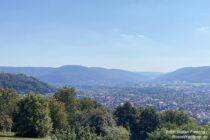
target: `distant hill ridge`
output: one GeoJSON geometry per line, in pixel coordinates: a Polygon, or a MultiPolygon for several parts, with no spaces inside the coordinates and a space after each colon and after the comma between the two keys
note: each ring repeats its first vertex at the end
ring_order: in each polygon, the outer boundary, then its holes
{"type": "Polygon", "coordinates": [[[188,67],[179,69],[173,72],[167,73],[166,74],[153,72],[132,72],[124,70],[116,69],[109,69],[97,67],[87,67],[76,65],[67,65],[60,67],[56,68],[46,67],[0,67],[0,72],[19,74],[21,73],[30,76],[32,76],[40,80],[52,85],[59,86],[69,85],[73,86],[78,85],[117,85],[131,83],[136,83],[148,81],[157,82],[165,82],[184,81],[194,83],[210,83],[210,66],[200,67],[188,67]]]}
{"type": "Polygon", "coordinates": [[[20,93],[26,93],[31,91],[37,93],[44,94],[51,93],[55,91],[55,88],[52,87],[45,83],[38,80],[33,77],[31,77],[21,74],[16,74],[0,73],[0,88],[10,88],[14,89],[20,93]]]}
{"type": "Polygon", "coordinates": [[[203,67],[188,67],[182,68],[170,73],[164,75],[156,79],[156,81],[168,82],[179,81],[184,81],[192,83],[210,83],[210,66],[205,66],[203,67]]]}
{"type": "Polygon", "coordinates": [[[56,68],[44,67],[0,67],[0,72],[12,73],[17,74],[21,74],[19,73],[25,74],[29,76],[33,76],[40,80],[45,82],[56,86],[71,85],[116,85],[128,83],[133,83],[151,80],[156,78],[163,74],[159,73],[148,72],[144,73],[138,72],[133,72],[117,69],[110,69],[95,67],[87,67],[76,65],[68,65],[56,68]]]}

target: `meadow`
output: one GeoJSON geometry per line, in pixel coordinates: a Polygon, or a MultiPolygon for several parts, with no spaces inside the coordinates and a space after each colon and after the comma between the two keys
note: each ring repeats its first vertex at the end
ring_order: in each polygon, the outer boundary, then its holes
{"type": "Polygon", "coordinates": [[[22,138],[8,137],[0,137],[0,140],[52,140],[48,138],[22,138]]]}
{"type": "Polygon", "coordinates": [[[49,138],[27,138],[15,137],[15,135],[14,137],[15,133],[9,132],[0,132],[0,140],[52,140],[49,138]]]}

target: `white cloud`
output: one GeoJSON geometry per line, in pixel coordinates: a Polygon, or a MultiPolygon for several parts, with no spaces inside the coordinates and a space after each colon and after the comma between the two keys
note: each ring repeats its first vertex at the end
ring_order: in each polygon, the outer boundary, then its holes
{"type": "Polygon", "coordinates": [[[203,26],[198,28],[197,27],[197,31],[201,32],[205,32],[210,31],[210,26],[203,26]]]}
{"type": "Polygon", "coordinates": [[[144,35],[140,34],[136,35],[130,34],[121,34],[121,37],[126,38],[144,38],[144,35]]]}
{"type": "Polygon", "coordinates": [[[125,38],[130,36],[127,34],[121,34],[121,37],[125,38]]]}
{"type": "Polygon", "coordinates": [[[143,38],[145,36],[141,34],[140,34],[136,36],[139,38],[143,38]]]}

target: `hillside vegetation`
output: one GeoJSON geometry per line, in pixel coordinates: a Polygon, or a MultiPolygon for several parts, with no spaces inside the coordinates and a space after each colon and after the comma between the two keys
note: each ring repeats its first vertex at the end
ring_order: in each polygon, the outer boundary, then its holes
{"type": "Polygon", "coordinates": [[[185,131],[184,136],[198,137],[210,138],[210,126],[203,126],[199,125],[186,114],[184,112],[168,110],[162,112],[158,112],[152,108],[134,107],[131,103],[127,102],[111,111],[107,108],[93,100],[88,98],[77,98],[77,94],[73,88],[66,88],[66,87],[57,91],[54,96],[48,98],[31,93],[30,93],[25,96],[21,96],[11,89],[0,89],[0,131],[4,132],[13,130],[16,136],[25,138],[29,137],[36,138],[42,138],[49,137],[53,140],[172,140],[174,136],[183,136],[182,134],[176,132],[185,131]]]}
{"type": "Polygon", "coordinates": [[[166,82],[183,81],[193,83],[210,83],[210,67],[208,66],[204,67],[192,67],[182,68],[175,71],[162,76],[157,79],[157,81],[166,82]]]}
{"type": "Polygon", "coordinates": [[[0,73],[0,88],[10,88],[14,89],[19,92],[22,93],[26,93],[30,91],[32,91],[36,93],[44,94],[47,93],[51,93],[55,91],[55,88],[52,87],[45,83],[40,81],[33,77],[31,77],[21,74],[16,74],[0,73]]]}
{"type": "Polygon", "coordinates": [[[35,77],[40,80],[45,82],[56,86],[77,85],[115,85],[140,82],[151,80],[158,77],[163,74],[159,73],[147,72],[133,72],[117,69],[109,69],[97,67],[87,67],[76,65],[68,65],[56,68],[42,67],[0,67],[0,72],[12,73],[17,74],[21,73],[35,77]]]}
{"type": "Polygon", "coordinates": [[[0,67],[0,72],[18,74],[22,73],[36,78],[49,84],[56,86],[64,86],[68,85],[73,86],[90,85],[94,86],[99,85],[118,85],[135,83],[144,82],[167,82],[184,81],[192,83],[210,83],[210,66],[200,67],[192,67],[182,68],[172,72],[167,73],[149,72],[133,72],[117,69],[109,69],[97,67],[87,67],[76,65],[68,65],[56,68],[44,67],[0,67]]]}

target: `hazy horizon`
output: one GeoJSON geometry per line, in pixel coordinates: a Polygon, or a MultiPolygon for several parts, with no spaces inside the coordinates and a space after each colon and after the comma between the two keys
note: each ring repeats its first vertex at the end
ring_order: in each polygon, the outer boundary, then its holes
{"type": "Polygon", "coordinates": [[[1,66],[0,64],[0,67],[12,67],[16,68],[16,67],[20,68],[18,67],[23,68],[31,68],[29,67],[34,68],[59,68],[65,66],[78,66],[90,68],[97,68],[112,69],[121,70],[133,72],[140,72],[144,73],[145,71],[145,73],[149,72],[160,73],[168,73],[173,72],[180,69],[185,68],[191,68],[206,67],[210,67],[210,66],[195,66],[197,67],[193,66],[181,67],[173,70],[171,71],[157,71],[153,70],[153,71],[148,70],[144,71],[141,70],[135,71],[123,68],[109,67],[93,66],[82,65],[72,64],[65,64],[67,65],[55,66],[1,66]]]}
{"type": "MultiPolygon", "coordinates": [[[[97,68],[112,69],[116,69],[128,71],[133,72],[153,72],[162,73],[173,72],[171,71],[154,71],[156,70],[152,71],[144,71],[138,70],[140,71],[135,71],[123,68],[109,67],[94,66],[81,65],[73,64],[66,64],[68,65],[54,66],[23,66],[25,65],[21,66],[7,66],[9,65],[5,66],[0,65],[0,67],[18,67],[25,68],[29,67],[30,69],[30,67],[41,68],[57,68],[65,66],[79,66],[91,68],[97,68]]],[[[175,70],[177,70],[176,68],[175,70]]]]}
{"type": "Polygon", "coordinates": [[[210,1],[185,0],[187,1],[178,0],[174,1],[162,0],[158,1],[154,0],[134,0],[130,1],[124,0],[119,0],[113,1],[109,0],[103,1],[94,0],[86,1],[69,1],[65,0],[61,1],[51,0],[47,0],[43,1],[39,0],[34,1],[22,0],[18,1],[12,0],[10,1],[4,1],[0,2],[0,65],[5,66],[42,66],[57,67],[68,64],[73,64],[94,67],[100,67],[122,69],[132,71],[145,71],[170,72],[183,67],[189,67],[206,66],[210,65],[210,39],[210,21],[209,16],[210,10],[208,7],[210,1]]]}

